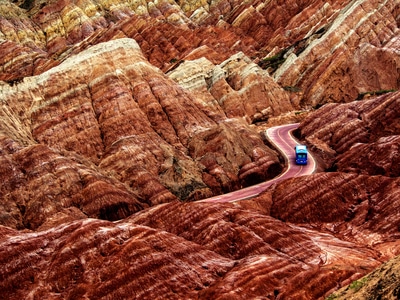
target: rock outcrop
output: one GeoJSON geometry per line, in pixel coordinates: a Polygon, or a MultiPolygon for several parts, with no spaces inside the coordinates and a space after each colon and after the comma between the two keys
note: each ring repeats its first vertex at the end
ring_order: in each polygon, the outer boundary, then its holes
{"type": "MultiPolygon", "coordinates": [[[[325,163],[325,169],[340,171],[338,172],[316,174],[307,178],[296,178],[284,182],[273,188],[270,192],[267,211],[276,218],[296,224],[312,224],[312,228],[327,231],[340,239],[370,246],[379,251],[382,259],[390,259],[399,254],[399,229],[398,206],[400,202],[399,195],[399,172],[398,168],[400,125],[399,92],[392,92],[379,96],[346,104],[327,104],[307,117],[301,125],[298,132],[299,136],[304,138],[319,159],[325,163]],[[307,189],[307,196],[304,197],[303,189],[307,189]]],[[[393,287],[393,282],[386,279],[386,273],[397,272],[396,258],[384,269],[357,281],[333,296],[342,299],[361,299],[368,293],[377,297],[391,293],[397,296],[397,289],[393,287]]]]}
{"type": "Polygon", "coordinates": [[[160,296],[176,299],[186,298],[211,299],[222,299],[229,296],[236,299],[278,295],[296,295],[300,299],[316,299],[323,296],[326,290],[360,275],[358,264],[362,263],[364,269],[371,270],[379,264],[378,252],[339,240],[332,235],[284,223],[268,216],[236,208],[231,204],[185,203],[174,202],[144,211],[138,215],[116,223],[91,219],[74,221],[36,233],[19,233],[5,227],[0,227],[2,234],[0,242],[2,264],[0,268],[2,293],[7,294],[9,299],[24,298],[28,293],[33,297],[64,299],[69,298],[89,298],[126,297],[151,299],[160,296]],[[323,278],[325,284],[318,289],[313,286],[323,278]]]}
{"type": "MultiPolygon", "coordinates": [[[[18,0],[0,2],[0,299],[155,299],[161,297],[171,299],[324,299],[332,292],[360,278],[400,254],[399,214],[400,59],[400,6],[397,0],[285,1],[219,1],[18,0]],[[296,134],[310,149],[319,163],[319,173],[278,182],[258,197],[235,203],[201,203],[196,200],[232,191],[270,179],[284,170],[283,158],[264,143],[261,128],[290,114],[303,119],[296,134]]],[[[379,283],[360,290],[361,294],[380,295],[379,283]]],[[[395,272],[398,264],[396,257],[388,267],[395,272]]],[[[392,288],[392,295],[398,295],[398,289],[392,288]]]]}
{"type": "Polygon", "coordinates": [[[86,160],[72,153],[55,152],[45,145],[35,145],[23,147],[11,139],[2,137],[1,142],[1,159],[2,164],[1,173],[2,182],[0,191],[1,199],[1,206],[0,216],[1,224],[12,228],[21,229],[25,228],[34,230],[52,227],[65,222],[89,217],[113,220],[124,218],[148,206],[139,197],[129,190],[120,182],[104,175],[93,165],[88,164],[86,160]]]}
{"type": "Polygon", "coordinates": [[[399,46],[398,5],[395,0],[380,2],[375,0],[353,1],[300,1],[290,4],[273,1],[268,2],[250,1],[243,3],[239,1],[185,1],[129,2],[117,0],[107,1],[94,0],[77,2],[61,0],[52,2],[30,1],[7,3],[0,6],[1,11],[0,34],[6,42],[1,44],[2,52],[8,53],[1,65],[5,72],[0,79],[12,82],[23,77],[41,73],[59,63],[72,54],[77,53],[94,44],[124,37],[135,39],[150,62],[164,71],[174,67],[183,60],[205,57],[215,64],[219,64],[237,52],[241,51],[269,70],[281,86],[301,91],[301,104],[305,107],[317,106],[329,102],[348,102],[365,93],[398,88],[399,67],[398,50],[399,46]]]}
{"type": "Polygon", "coordinates": [[[277,185],[272,192],[273,202],[270,209],[270,215],[280,220],[296,224],[312,224],[317,227],[321,224],[335,224],[332,228],[342,239],[376,244],[398,239],[398,225],[400,221],[394,212],[398,211],[398,191],[399,179],[382,176],[369,176],[350,173],[324,173],[302,178],[294,178],[277,185]],[[304,194],[304,189],[307,189],[307,195],[304,194]],[[366,235],[368,231],[371,236],[366,235]]]}
{"type": "MultiPolygon", "coordinates": [[[[13,154],[5,153],[1,158],[9,162],[9,169],[18,170],[12,177],[23,178],[27,196],[26,200],[18,199],[20,207],[16,220],[2,225],[18,224],[16,228],[36,228],[47,221],[47,216],[69,207],[72,203],[88,216],[111,220],[124,217],[144,207],[174,200],[193,200],[235,190],[276,176],[282,168],[275,152],[265,146],[260,135],[250,128],[243,118],[256,115],[260,110],[267,109],[272,102],[258,101],[257,94],[263,89],[258,85],[247,90],[254,95],[253,105],[228,118],[224,112],[224,107],[208,99],[203,101],[188,89],[183,88],[149,63],[143,55],[137,43],[131,39],[119,39],[113,42],[101,43],[67,59],[61,64],[42,74],[30,77],[12,85],[2,84],[1,128],[4,135],[4,143],[16,145],[13,154]],[[125,185],[126,199],[103,200],[97,192],[105,195],[110,187],[82,179],[83,175],[61,179],[63,173],[58,173],[56,164],[39,171],[41,164],[50,164],[56,157],[68,165],[61,168],[81,169],[71,161],[68,153],[74,153],[82,158],[80,164],[91,164],[94,178],[109,177],[125,185]],[[47,200],[50,206],[57,205],[57,209],[48,209],[48,213],[31,224],[26,215],[30,210],[23,209],[27,204],[32,205],[42,197],[29,197],[29,190],[34,189],[43,181],[50,190],[43,189],[43,195],[59,194],[60,185],[53,182],[64,182],[62,192],[57,199],[47,200]],[[83,208],[81,201],[98,205],[96,211],[90,212],[83,208]],[[25,160],[32,163],[32,168],[25,167],[25,160]],[[78,196],[81,189],[86,190],[87,195],[78,196]],[[110,215],[110,209],[116,211],[110,215]]],[[[19,189],[5,187],[3,199],[16,199],[10,193],[20,193],[19,189]]],[[[291,106],[286,94],[282,91],[280,96],[287,101],[287,109],[291,106]]],[[[235,97],[236,102],[245,97],[246,92],[235,97]]],[[[265,93],[264,97],[272,99],[273,95],[265,93]]],[[[2,176],[9,177],[9,172],[5,171],[2,176]]],[[[253,63],[252,67],[264,72],[253,63]]]]}
{"type": "MultiPolygon", "coordinates": [[[[399,71],[400,62],[398,54],[399,34],[397,23],[398,14],[396,1],[350,1],[350,3],[333,18],[324,24],[318,24],[307,33],[304,42],[308,44],[299,51],[290,52],[290,48],[285,54],[285,61],[274,74],[275,79],[283,86],[296,86],[303,91],[303,103],[314,107],[329,102],[347,102],[355,100],[360,94],[377,91],[399,89],[399,71]]],[[[327,2],[326,8],[329,12],[331,8],[327,2]]]]}
{"type": "Polygon", "coordinates": [[[184,62],[167,74],[173,79],[187,90],[195,94],[207,103],[217,102],[222,111],[228,118],[235,118],[240,117],[248,119],[249,124],[263,121],[267,121],[270,117],[279,115],[292,110],[298,108],[291,100],[290,94],[275,83],[269,75],[242,53],[238,53],[216,66],[204,58],[192,61],[184,62]]]}
{"type": "Polygon", "coordinates": [[[333,104],[326,105],[304,120],[299,129],[299,138],[306,137],[306,139],[312,146],[315,152],[319,154],[323,159],[328,168],[335,167],[335,159],[339,160],[342,169],[347,168],[344,161],[348,161],[349,168],[352,164],[351,157],[360,157],[358,164],[361,169],[367,168],[368,172],[372,174],[390,174],[392,166],[396,168],[395,162],[398,152],[396,152],[396,138],[400,133],[400,92],[391,92],[381,96],[361,101],[356,101],[345,105],[333,104]],[[391,154],[381,155],[374,157],[370,156],[373,150],[386,141],[391,154]],[[366,155],[373,161],[377,162],[376,171],[372,170],[374,163],[370,164],[371,166],[362,165],[361,157],[366,155]],[[364,153],[359,152],[354,156],[351,153],[355,154],[356,149],[362,149],[360,143],[367,143],[364,148],[364,153]]]}
{"type": "Polygon", "coordinates": [[[396,135],[392,136],[383,137],[372,143],[357,144],[343,154],[339,156],[335,165],[337,170],[345,172],[350,172],[367,174],[372,175],[382,175],[390,177],[400,177],[400,147],[399,149],[400,142],[400,135],[396,135]]]}
{"type": "Polygon", "coordinates": [[[166,232],[132,224],[128,222],[117,224],[105,221],[90,219],[65,224],[39,233],[27,233],[23,234],[1,227],[1,296],[6,299],[23,299],[31,296],[46,299],[67,299],[88,298],[93,299],[110,298],[153,299],[160,296],[173,299],[194,298],[198,291],[216,281],[234,265],[232,261],[193,243],[166,232]]]}
{"type": "Polygon", "coordinates": [[[333,294],[332,294],[331,298],[341,300],[349,300],[366,299],[370,298],[375,299],[395,299],[400,297],[398,282],[400,281],[399,275],[400,257],[396,257],[381,266],[370,274],[354,282],[350,285],[341,289],[333,294]]]}

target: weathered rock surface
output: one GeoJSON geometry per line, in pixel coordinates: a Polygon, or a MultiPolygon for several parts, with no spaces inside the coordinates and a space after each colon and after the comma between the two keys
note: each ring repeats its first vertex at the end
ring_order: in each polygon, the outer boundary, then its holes
{"type": "Polygon", "coordinates": [[[345,105],[333,104],[329,104],[318,110],[308,118],[306,118],[299,128],[299,135],[303,137],[307,136],[307,141],[313,145],[314,151],[321,156],[328,167],[332,167],[336,158],[340,161],[340,168],[343,169],[350,167],[352,163],[350,157],[359,157],[358,164],[361,169],[365,169],[372,174],[390,174],[392,166],[394,167],[394,173],[397,166],[395,162],[398,156],[396,145],[397,138],[400,134],[400,92],[394,92],[385,94],[381,96],[361,101],[356,101],[345,105]],[[371,153],[379,144],[384,143],[385,140],[391,151],[385,155],[377,153],[377,156],[372,158],[371,153]],[[362,163],[362,157],[367,155],[371,159],[376,162],[376,171],[372,170],[374,163],[367,166],[367,162],[362,163]],[[364,148],[364,153],[359,152],[355,156],[355,149],[362,147],[359,143],[367,143],[364,148]]]}
{"type": "Polygon", "coordinates": [[[372,175],[382,175],[392,177],[400,177],[400,135],[393,136],[383,137],[377,140],[377,142],[364,144],[357,144],[351,148],[346,152],[338,157],[338,161],[334,164],[339,171],[360,173],[372,175]]]}
{"type": "Polygon", "coordinates": [[[247,118],[249,123],[253,123],[268,120],[270,117],[279,115],[295,108],[291,100],[289,93],[276,84],[269,75],[242,53],[238,53],[216,66],[204,58],[192,61],[185,62],[167,74],[173,79],[186,89],[194,93],[206,103],[210,103],[217,102],[226,116],[230,118],[238,117],[247,118]]]}
{"type": "Polygon", "coordinates": [[[232,261],[202,247],[171,234],[126,222],[118,224],[98,220],[90,219],[65,224],[39,233],[27,233],[23,234],[1,227],[1,294],[3,299],[25,299],[29,297],[48,299],[75,299],[80,298],[101,299],[113,298],[153,299],[161,296],[170,299],[195,298],[196,292],[211,284],[225,274],[234,265],[232,261]]]}
{"type": "Polygon", "coordinates": [[[360,275],[360,262],[366,270],[371,270],[379,264],[378,252],[339,240],[332,235],[284,223],[268,216],[236,208],[231,204],[184,203],[174,202],[162,205],[117,223],[90,219],[72,222],[37,233],[20,233],[0,226],[2,234],[0,242],[2,255],[0,268],[2,293],[7,293],[9,299],[24,298],[28,292],[33,297],[55,298],[60,299],[82,297],[94,298],[121,297],[143,298],[148,299],[158,297],[161,292],[164,298],[222,299],[226,297],[237,299],[279,295],[293,295],[301,299],[316,299],[323,296],[327,290],[360,275]],[[317,289],[313,286],[323,278],[324,285],[317,289]]]}
{"type": "MultiPolygon", "coordinates": [[[[42,74],[27,78],[13,85],[5,84],[1,85],[2,101],[0,122],[5,144],[16,144],[16,154],[11,157],[6,153],[0,157],[6,161],[11,161],[9,168],[19,170],[18,165],[23,165],[22,169],[10,177],[20,177],[26,173],[24,184],[26,200],[17,199],[20,207],[15,221],[9,221],[17,227],[38,228],[54,212],[70,207],[72,203],[90,217],[98,217],[112,220],[124,217],[146,206],[172,201],[178,198],[182,200],[194,200],[238,189],[276,176],[282,168],[276,153],[264,145],[261,136],[249,127],[240,117],[249,117],[271,103],[259,102],[253,109],[245,110],[230,118],[225,115],[224,108],[217,103],[202,101],[167,77],[157,68],[148,63],[135,41],[131,39],[119,39],[115,41],[96,45],[66,60],[61,64],[42,74]],[[105,195],[110,187],[106,184],[85,183],[81,176],[61,179],[56,166],[51,165],[38,173],[41,164],[49,164],[58,156],[62,162],[66,152],[77,153],[84,163],[95,165],[94,177],[109,177],[125,185],[128,200],[107,200],[96,193],[105,195]],[[53,182],[65,181],[61,198],[48,200],[50,206],[59,206],[34,221],[26,215],[31,211],[24,209],[27,200],[32,204],[41,199],[38,194],[36,200],[27,196],[40,185],[35,181],[46,182],[50,190],[43,189],[43,195],[58,194],[61,187],[53,182]],[[97,207],[92,213],[83,208],[81,200],[97,207]],[[24,166],[24,159],[34,164],[32,171],[24,166]],[[87,194],[79,196],[79,189],[85,190],[87,194]],[[116,211],[110,215],[110,209],[116,211]]],[[[14,206],[12,193],[20,193],[19,189],[6,189],[3,195],[9,205],[14,206]]],[[[78,169],[66,156],[65,168],[78,169]]],[[[2,176],[9,177],[9,172],[5,171],[2,176]]],[[[259,87],[254,87],[254,93],[260,91],[259,87]]],[[[281,92],[283,98],[287,95],[281,92]]]]}
{"type": "Polygon", "coordinates": [[[311,27],[304,40],[308,45],[299,50],[291,53],[290,48],[285,54],[285,61],[274,74],[275,79],[283,86],[296,86],[303,91],[303,103],[313,106],[329,102],[347,102],[355,100],[360,94],[384,90],[399,89],[399,79],[400,62],[398,52],[399,47],[398,10],[398,1],[348,1],[350,2],[344,9],[337,11],[338,15],[332,18],[331,8],[329,3],[323,6],[328,10],[329,21],[324,19],[323,23],[311,27]]]}
{"type": "Polygon", "coordinates": [[[395,299],[400,297],[398,283],[400,279],[399,274],[400,274],[399,265],[400,267],[399,257],[396,257],[381,266],[373,272],[366,276],[352,283],[350,286],[344,287],[332,295],[333,299],[343,300],[370,299],[395,299]]]}
{"type": "MultiPolygon", "coordinates": [[[[386,260],[398,255],[400,250],[399,235],[399,173],[398,167],[400,126],[399,91],[347,104],[329,104],[316,111],[304,120],[299,129],[299,136],[304,137],[321,161],[325,161],[326,167],[341,172],[315,174],[306,178],[296,178],[282,183],[272,189],[267,197],[269,206],[265,210],[278,219],[296,224],[311,224],[312,228],[326,231],[343,240],[370,246],[379,251],[382,259],[386,260]],[[308,190],[304,198],[304,189],[308,190]]],[[[391,267],[370,275],[371,280],[363,279],[354,283],[338,294],[344,299],[364,299],[367,292],[375,298],[392,293],[397,296],[397,289],[393,287],[393,281],[388,279],[387,274],[397,272],[397,267],[394,262],[391,267]]]]}
{"type": "Polygon", "coordinates": [[[63,153],[57,152],[43,145],[35,145],[24,147],[9,138],[2,137],[0,144],[2,149],[0,160],[2,164],[1,173],[2,182],[0,187],[1,203],[0,219],[2,225],[18,229],[40,229],[49,228],[68,221],[90,217],[113,220],[124,218],[142,209],[147,206],[142,199],[129,190],[120,182],[104,175],[93,165],[89,164],[86,160],[72,153],[63,153]]]}
{"type": "MultiPolygon", "coordinates": [[[[181,1],[63,0],[41,1],[18,0],[0,2],[0,208],[0,299],[44,299],[113,298],[153,299],[160,297],[175,299],[322,299],[332,292],[375,269],[383,262],[400,254],[399,229],[399,91],[400,6],[397,0],[289,1],[181,1]],[[328,102],[333,102],[309,114],[297,132],[318,158],[321,170],[336,171],[283,181],[256,198],[233,204],[183,203],[230,191],[269,179],[282,171],[283,166],[276,153],[266,146],[255,126],[290,113],[300,117],[306,109],[317,108],[328,102]]],[[[360,292],[379,296],[382,280],[375,277],[378,283],[360,292]]],[[[396,272],[396,259],[389,271],[396,272]]]]}
{"type": "Polygon", "coordinates": [[[382,176],[368,176],[351,173],[323,173],[313,175],[306,178],[294,178],[289,180],[273,189],[272,196],[273,202],[270,209],[271,216],[284,221],[297,224],[313,224],[332,223],[335,231],[349,240],[359,239],[359,242],[365,243],[370,242],[374,244],[398,239],[399,218],[397,214],[399,202],[399,179],[382,176]],[[354,231],[346,232],[345,227],[352,227],[354,231]],[[370,232],[371,236],[366,236],[366,232],[370,232]],[[357,231],[364,232],[358,236],[357,231]],[[307,188],[307,196],[303,193],[307,188]]]}
{"type": "Polygon", "coordinates": [[[363,93],[399,88],[399,56],[398,3],[394,0],[380,2],[376,0],[350,1],[298,1],[294,3],[247,1],[243,3],[239,1],[156,1],[136,1],[128,2],[119,0],[105,1],[94,0],[74,2],[66,0],[47,2],[40,1],[17,3],[4,3],[0,6],[1,14],[0,31],[7,43],[1,44],[1,50],[10,53],[2,66],[5,72],[0,79],[13,81],[29,75],[42,73],[62,61],[73,53],[77,53],[91,45],[123,37],[135,38],[149,62],[165,71],[173,67],[182,60],[206,57],[215,64],[219,64],[240,50],[262,65],[267,67],[281,86],[301,90],[300,100],[303,107],[315,106],[328,102],[350,102],[363,93]],[[14,63],[9,65],[10,57],[14,63]]]}

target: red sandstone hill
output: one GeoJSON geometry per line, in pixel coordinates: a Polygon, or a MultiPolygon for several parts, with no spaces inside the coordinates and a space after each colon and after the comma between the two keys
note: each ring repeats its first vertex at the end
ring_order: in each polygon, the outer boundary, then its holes
{"type": "Polygon", "coordinates": [[[0,2],[0,299],[322,299],[355,280],[359,280],[330,297],[359,299],[368,295],[377,298],[397,295],[400,212],[399,174],[400,88],[400,4],[396,0],[328,1],[176,1],[19,0],[0,2]],[[309,146],[319,163],[319,173],[282,181],[255,198],[233,203],[200,203],[196,200],[232,191],[273,178],[284,169],[284,159],[266,142],[262,128],[285,122],[302,121],[295,135],[309,146]],[[359,278],[373,271],[365,280],[359,278]]]}

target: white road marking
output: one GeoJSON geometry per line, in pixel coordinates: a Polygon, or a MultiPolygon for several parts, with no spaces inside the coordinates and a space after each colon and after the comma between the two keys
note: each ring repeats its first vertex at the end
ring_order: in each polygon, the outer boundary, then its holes
{"type": "Polygon", "coordinates": [[[226,194],[220,195],[197,201],[198,202],[233,202],[254,197],[264,191],[271,185],[284,179],[298,176],[309,175],[315,172],[316,168],[316,161],[309,152],[308,155],[308,164],[304,166],[303,165],[299,166],[293,163],[293,152],[294,146],[299,143],[293,136],[291,132],[298,127],[298,123],[294,124],[282,125],[270,128],[266,130],[266,136],[275,147],[276,149],[280,151],[285,158],[287,165],[283,173],[268,181],[232,192],[226,194]],[[290,128],[288,132],[288,136],[284,138],[281,136],[280,129],[290,128]],[[286,178],[286,174],[294,168],[297,168],[297,172],[292,176],[286,178]],[[287,149],[279,145],[279,139],[285,145],[286,143],[287,149]],[[288,138],[293,142],[292,146],[287,139],[288,138]]]}

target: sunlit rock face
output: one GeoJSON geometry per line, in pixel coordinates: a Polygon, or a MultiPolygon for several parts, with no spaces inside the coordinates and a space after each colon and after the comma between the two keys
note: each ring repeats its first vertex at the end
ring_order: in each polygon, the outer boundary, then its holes
{"type": "Polygon", "coordinates": [[[301,52],[289,54],[286,60],[279,69],[275,72],[274,76],[279,83],[286,86],[297,86],[303,90],[303,102],[311,106],[331,102],[348,102],[354,100],[361,94],[368,92],[397,89],[399,88],[399,71],[400,62],[398,54],[399,36],[399,31],[396,21],[398,14],[396,1],[386,1],[382,4],[378,1],[351,1],[345,9],[341,10],[337,16],[323,26],[319,25],[309,32],[306,42],[310,43],[301,52]]]}
{"type": "Polygon", "coordinates": [[[398,138],[396,138],[400,133],[400,92],[391,92],[383,95],[343,105],[337,104],[330,104],[326,105],[304,120],[299,129],[300,135],[306,138],[324,160],[328,167],[336,167],[334,159],[338,159],[338,168],[350,170],[353,166],[358,170],[364,170],[370,174],[379,174],[393,176],[398,176],[396,160],[398,150],[398,138]],[[387,147],[388,151],[383,154],[378,152],[380,147],[387,147]],[[366,143],[363,147],[360,143],[366,143]]]}
{"type": "Polygon", "coordinates": [[[251,123],[268,120],[270,117],[279,115],[295,108],[291,101],[290,94],[284,90],[274,82],[267,72],[263,70],[242,53],[237,53],[217,66],[204,58],[182,63],[175,69],[167,74],[182,86],[202,98],[206,102],[211,104],[216,101],[221,108],[223,113],[230,118],[239,117],[248,118],[251,123]]]}
{"type": "Polygon", "coordinates": [[[400,143],[400,135],[383,137],[372,143],[363,143],[357,144],[344,154],[339,156],[336,163],[337,169],[346,172],[356,172],[372,175],[382,175],[392,177],[399,177],[400,175],[399,147],[400,143]]]}
{"type": "MultiPolygon", "coordinates": [[[[214,101],[200,101],[195,92],[183,88],[148,62],[134,40],[125,38],[111,42],[101,43],[67,59],[61,64],[39,75],[26,78],[21,82],[11,85],[4,83],[1,87],[3,97],[1,126],[4,134],[4,143],[16,145],[13,154],[5,153],[1,156],[15,173],[12,177],[18,177],[26,195],[16,200],[10,193],[20,193],[20,189],[6,187],[2,197],[11,201],[9,205],[18,207],[10,209],[11,219],[2,224],[14,224],[16,228],[36,228],[47,222],[54,213],[75,206],[87,216],[113,220],[123,218],[144,207],[176,200],[193,200],[235,190],[276,176],[282,168],[277,154],[265,146],[260,135],[249,127],[246,120],[268,105],[265,101],[256,107],[227,118],[223,107],[214,101]],[[92,180],[84,176],[89,171],[81,171],[69,157],[69,153],[79,155],[82,164],[91,165],[92,180]],[[46,200],[50,208],[44,208],[40,218],[28,217],[28,212],[34,214],[39,208],[39,202],[46,200]],[[65,177],[53,160],[62,160],[62,170],[73,168],[75,176],[65,177]],[[125,186],[120,197],[107,189],[113,188],[114,182],[125,186]],[[40,186],[40,182],[44,182],[43,196],[30,197],[29,193],[40,186]],[[104,177],[113,178],[103,184],[93,182],[104,177]],[[94,211],[89,211],[82,202],[92,204],[94,211]],[[25,160],[32,163],[32,167],[25,167],[25,160]],[[56,194],[56,198],[44,195],[56,194]],[[99,194],[112,196],[104,198],[99,194]]],[[[10,174],[6,170],[2,175],[8,179],[10,174]]],[[[282,98],[288,95],[281,91],[282,98]]]]}
{"type": "MultiPolygon", "coordinates": [[[[18,0],[0,2],[0,299],[11,299],[259,299],[325,299],[330,293],[377,268],[381,263],[400,254],[399,231],[399,92],[400,6],[396,0],[323,1],[181,1],[63,0],[41,1],[18,0]],[[265,144],[264,133],[259,129],[292,114],[303,119],[296,134],[301,141],[307,144],[319,163],[318,174],[282,181],[255,198],[230,204],[193,202],[201,199],[235,190],[270,179],[284,170],[284,158],[265,144]]],[[[379,287],[375,287],[368,290],[379,295],[379,287]]]]}
{"type": "Polygon", "coordinates": [[[36,233],[21,233],[6,227],[0,227],[1,236],[0,243],[1,254],[2,293],[7,293],[10,299],[25,298],[29,295],[46,299],[85,298],[105,298],[130,297],[135,299],[165,297],[176,299],[188,298],[193,299],[255,298],[267,295],[297,296],[301,299],[317,299],[322,297],[327,290],[360,275],[358,266],[362,261],[364,270],[371,270],[379,264],[377,251],[357,246],[353,243],[343,241],[329,234],[289,224],[253,211],[246,211],[232,204],[188,203],[173,202],[161,205],[119,222],[111,222],[92,219],[74,221],[36,233]],[[322,280],[325,285],[318,285],[322,280]]]}
{"type": "Polygon", "coordinates": [[[399,88],[399,55],[398,5],[395,0],[380,2],[376,0],[352,1],[299,1],[292,3],[249,1],[244,2],[238,1],[155,1],[73,1],[29,1],[1,4],[0,35],[7,43],[0,44],[2,50],[9,53],[2,65],[5,71],[1,79],[11,81],[42,72],[58,64],[73,53],[77,53],[90,45],[123,37],[129,37],[135,39],[150,62],[164,71],[169,70],[182,60],[205,57],[215,64],[219,64],[233,55],[241,51],[265,68],[281,86],[301,91],[301,105],[307,108],[329,102],[350,102],[363,93],[399,88]],[[14,62],[10,66],[11,57],[14,62]]]}

